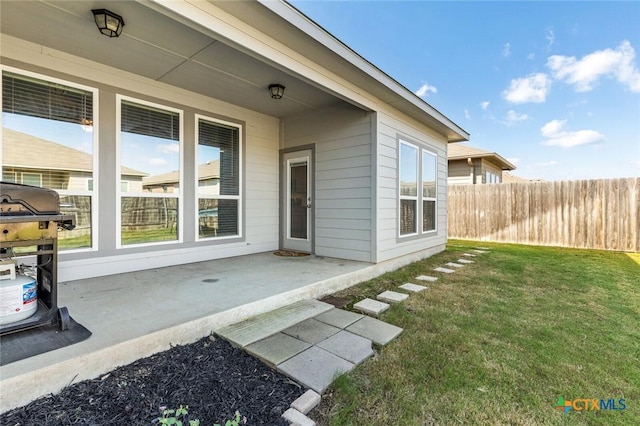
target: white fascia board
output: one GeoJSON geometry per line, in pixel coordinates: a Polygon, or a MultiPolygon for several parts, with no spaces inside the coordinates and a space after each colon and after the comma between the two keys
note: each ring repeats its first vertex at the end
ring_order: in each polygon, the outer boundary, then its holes
{"type": "Polygon", "coordinates": [[[341,57],[368,75],[382,85],[391,90],[403,99],[434,118],[462,138],[455,141],[468,140],[470,135],[444,115],[399,83],[394,79],[354,51],[284,0],[256,0],[261,4],[341,57]]]}

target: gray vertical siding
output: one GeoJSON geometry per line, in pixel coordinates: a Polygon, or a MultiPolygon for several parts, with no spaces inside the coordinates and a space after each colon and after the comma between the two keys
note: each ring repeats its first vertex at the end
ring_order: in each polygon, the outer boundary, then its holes
{"type": "Polygon", "coordinates": [[[284,120],[284,148],[315,144],[315,194],[314,198],[315,228],[315,254],[325,256],[364,261],[373,261],[373,214],[374,204],[372,198],[372,120],[376,116],[346,104],[307,115],[284,120]]]}

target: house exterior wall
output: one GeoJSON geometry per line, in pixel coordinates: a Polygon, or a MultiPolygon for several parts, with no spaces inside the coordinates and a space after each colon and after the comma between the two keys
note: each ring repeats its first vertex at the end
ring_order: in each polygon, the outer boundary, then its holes
{"type": "Polygon", "coordinates": [[[401,115],[395,115],[390,111],[377,113],[377,150],[376,157],[377,169],[376,226],[377,232],[376,263],[413,253],[424,257],[443,250],[447,237],[447,170],[446,139],[426,127],[401,115]],[[399,210],[398,143],[399,138],[437,154],[437,184],[436,231],[412,237],[399,237],[399,210]]]}
{"type": "Polygon", "coordinates": [[[502,179],[502,168],[496,165],[492,162],[486,159],[482,159],[481,166],[478,168],[479,172],[477,178],[477,183],[488,183],[486,179],[486,172],[490,172],[499,177],[501,183],[502,179]]]}
{"type": "Polygon", "coordinates": [[[466,160],[452,160],[448,162],[448,185],[457,184],[473,184],[473,178],[471,168],[468,164],[466,160]]]}
{"type": "Polygon", "coordinates": [[[94,130],[99,132],[99,144],[93,155],[98,155],[98,167],[94,174],[94,206],[98,208],[93,249],[59,253],[59,277],[63,281],[226,257],[262,252],[277,249],[279,218],[278,214],[279,178],[278,173],[279,119],[269,116],[112,68],[61,52],[3,35],[1,65],[99,89],[98,122],[94,130]],[[116,164],[116,93],[180,109],[183,113],[184,144],[183,151],[184,184],[181,241],[157,245],[117,248],[115,239],[116,231],[116,183],[119,179],[116,164]],[[236,122],[243,126],[243,157],[241,161],[244,174],[242,236],[234,239],[196,241],[195,183],[195,114],[236,122]]]}
{"type": "Polygon", "coordinates": [[[324,256],[371,262],[374,261],[373,245],[374,237],[373,228],[374,212],[372,198],[372,125],[375,115],[346,104],[340,107],[332,108],[309,115],[294,117],[283,121],[284,144],[283,148],[288,149],[298,146],[315,145],[315,193],[313,199],[315,222],[314,236],[315,242],[315,254],[324,256]]]}

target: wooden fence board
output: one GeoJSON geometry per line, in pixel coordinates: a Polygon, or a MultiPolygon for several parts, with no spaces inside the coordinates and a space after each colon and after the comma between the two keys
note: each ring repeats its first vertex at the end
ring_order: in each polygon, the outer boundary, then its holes
{"type": "Polygon", "coordinates": [[[454,238],[517,243],[640,252],[640,178],[622,178],[594,180],[516,183],[480,185],[454,185],[449,187],[448,204],[448,232],[450,238],[454,238]]]}

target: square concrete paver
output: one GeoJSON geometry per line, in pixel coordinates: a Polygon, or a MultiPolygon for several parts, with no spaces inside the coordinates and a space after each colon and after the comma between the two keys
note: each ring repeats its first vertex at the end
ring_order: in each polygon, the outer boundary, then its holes
{"type": "Polygon", "coordinates": [[[477,255],[476,254],[466,253],[461,254],[464,256],[471,257],[477,257],[477,255]]]}
{"type": "Polygon", "coordinates": [[[428,287],[411,283],[406,283],[398,287],[405,290],[416,293],[419,292],[426,290],[428,287]]]}
{"type": "Polygon", "coordinates": [[[277,370],[306,386],[321,394],[333,381],[338,376],[353,369],[355,365],[317,346],[313,346],[308,349],[277,366],[277,370]]]}
{"type": "Polygon", "coordinates": [[[244,348],[248,353],[255,356],[270,366],[274,367],[301,352],[309,348],[311,344],[282,333],[278,333],[247,346],[244,348]]]}
{"type": "Polygon", "coordinates": [[[408,298],[408,294],[402,293],[387,290],[377,295],[376,298],[380,301],[390,303],[395,303],[400,302],[408,298]]]}
{"type": "Polygon", "coordinates": [[[311,389],[308,389],[306,392],[291,403],[290,407],[306,415],[321,402],[321,397],[318,393],[311,389]]]}
{"type": "Polygon", "coordinates": [[[377,344],[381,345],[385,345],[398,336],[404,329],[401,328],[370,317],[365,317],[346,328],[345,330],[368,339],[377,344]]]}
{"type": "Polygon", "coordinates": [[[453,273],[456,271],[454,270],[442,267],[438,267],[434,269],[435,271],[445,273],[453,273]]]}
{"type": "Polygon", "coordinates": [[[365,313],[371,315],[377,316],[381,313],[389,309],[390,305],[386,303],[367,298],[353,305],[353,308],[357,310],[365,313]]]}
{"type": "Polygon", "coordinates": [[[457,263],[466,264],[473,264],[474,262],[475,261],[464,259],[459,259],[458,258],[457,263]]]}
{"type": "Polygon", "coordinates": [[[340,329],[321,322],[314,319],[308,319],[297,324],[282,331],[282,333],[311,344],[315,344],[340,331],[340,329]]]}
{"type": "Polygon", "coordinates": [[[472,251],[472,252],[480,254],[488,253],[490,251],[484,250],[475,249],[470,251],[472,251]]]}
{"type": "Polygon", "coordinates": [[[315,319],[329,325],[343,329],[355,322],[363,317],[363,315],[348,311],[335,308],[331,310],[326,312],[319,315],[314,318],[315,319]]]}
{"type": "Polygon", "coordinates": [[[464,265],[458,263],[452,262],[448,262],[450,263],[446,263],[446,266],[448,266],[456,268],[462,268],[464,265]]]}
{"type": "Polygon", "coordinates": [[[354,364],[357,365],[373,355],[372,343],[371,340],[343,330],[338,333],[317,344],[317,346],[354,364]]]}
{"type": "Polygon", "coordinates": [[[419,275],[421,276],[416,277],[416,279],[421,281],[434,282],[439,278],[430,276],[423,275],[419,275]]]}

